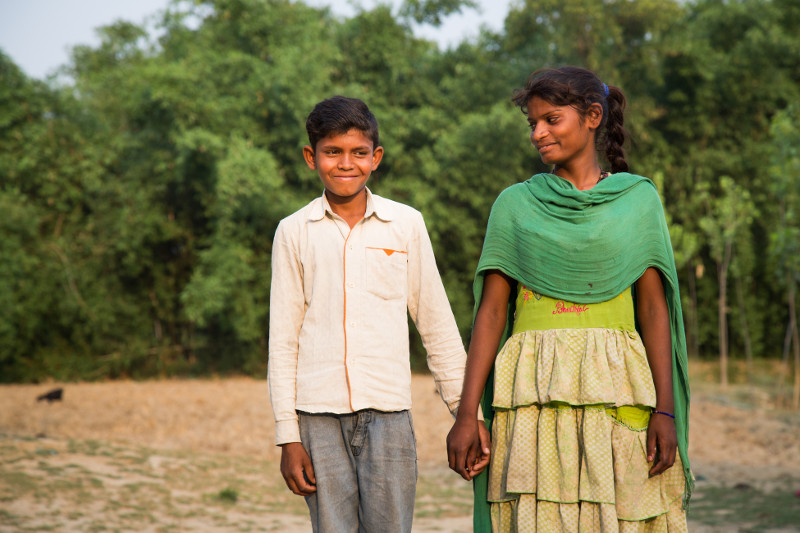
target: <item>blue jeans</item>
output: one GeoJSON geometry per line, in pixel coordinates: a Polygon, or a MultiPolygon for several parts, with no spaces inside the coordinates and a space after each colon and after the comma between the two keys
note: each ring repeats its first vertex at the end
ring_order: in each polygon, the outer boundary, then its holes
{"type": "Polygon", "coordinates": [[[298,412],[302,443],[311,459],[316,479],[317,493],[305,498],[310,512],[314,533],[406,533],[411,532],[417,475],[417,464],[415,438],[410,411],[384,412],[370,409],[348,414],[314,414],[298,412]]]}

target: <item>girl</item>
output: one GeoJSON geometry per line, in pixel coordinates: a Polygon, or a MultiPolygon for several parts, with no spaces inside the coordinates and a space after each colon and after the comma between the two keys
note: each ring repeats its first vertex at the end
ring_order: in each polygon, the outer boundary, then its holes
{"type": "Polygon", "coordinates": [[[512,99],[528,117],[531,141],[551,171],[505,189],[493,205],[474,285],[476,309],[460,408],[447,442],[450,467],[467,479],[475,479],[475,531],[686,531],[685,507],[693,484],[687,454],[688,386],[686,352],[676,272],[670,240],[658,194],[650,179],[626,173],[623,122],[625,96],[619,88],[606,86],[591,72],[574,66],[535,72],[512,99]],[[482,393],[482,408],[493,433],[489,470],[479,475],[486,461],[475,420],[482,393]],[[597,150],[603,149],[612,174],[600,169],[597,150]]]}

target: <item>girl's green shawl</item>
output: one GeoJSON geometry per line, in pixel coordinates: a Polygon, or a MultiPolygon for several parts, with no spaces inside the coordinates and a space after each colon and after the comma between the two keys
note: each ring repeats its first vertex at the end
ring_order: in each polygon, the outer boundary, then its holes
{"type": "MultiPolygon", "coordinates": [[[[687,454],[689,394],[686,348],[677,276],[670,239],[661,203],[655,185],[647,178],[621,172],[608,177],[588,191],[577,190],[569,181],[552,174],[538,174],[503,191],[493,206],[474,283],[474,318],[481,300],[484,278],[488,271],[499,270],[531,289],[546,296],[578,303],[595,303],[609,300],[633,285],[649,266],[657,268],[662,276],[671,322],[675,418],[679,451],[686,477],[685,506],[694,486],[687,454]]],[[[489,505],[486,500],[488,472],[484,471],[475,481],[474,532],[490,532],[489,505]]],[[[482,408],[489,426],[492,418],[493,377],[489,377],[482,401],[482,408]]],[[[511,295],[507,325],[500,346],[504,344],[511,330],[515,294],[511,295]]]]}

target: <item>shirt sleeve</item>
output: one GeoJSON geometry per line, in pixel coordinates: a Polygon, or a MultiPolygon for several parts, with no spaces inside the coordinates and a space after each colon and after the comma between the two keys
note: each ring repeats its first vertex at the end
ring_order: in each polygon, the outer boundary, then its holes
{"type": "Polygon", "coordinates": [[[284,220],[279,224],[274,238],[272,252],[272,273],[270,291],[268,378],[270,398],[276,424],[276,445],[301,441],[296,410],[296,385],[299,338],[305,306],[302,265],[299,258],[298,243],[299,235],[288,228],[289,224],[284,220]]]}
{"type": "Polygon", "coordinates": [[[408,305],[409,313],[417,328],[427,353],[427,362],[436,384],[437,390],[453,415],[457,413],[466,363],[466,354],[436,263],[430,239],[421,214],[416,213],[412,241],[409,246],[408,287],[408,305]]]}

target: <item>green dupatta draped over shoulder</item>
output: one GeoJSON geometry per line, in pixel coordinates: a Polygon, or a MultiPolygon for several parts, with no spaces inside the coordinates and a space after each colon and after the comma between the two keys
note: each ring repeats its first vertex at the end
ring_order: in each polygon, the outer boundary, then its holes
{"type": "MultiPolygon", "coordinates": [[[[686,347],[677,276],[671,243],[660,199],[655,186],[648,178],[620,172],[608,177],[589,190],[579,191],[567,180],[552,174],[540,174],[506,189],[498,197],[492,209],[473,287],[475,305],[473,315],[473,323],[481,299],[485,275],[492,270],[499,270],[536,292],[554,298],[577,303],[599,303],[613,298],[635,283],[649,266],[660,270],[667,301],[671,326],[675,417],[679,451],[686,477],[685,506],[694,487],[687,454],[689,393],[686,347]]],[[[488,471],[484,472],[474,480],[474,532],[491,532],[491,527],[487,495],[488,471]]],[[[492,416],[493,380],[490,375],[481,403],[487,423],[491,427],[492,416]]],[[[501,348],[512,330],[514,294],[509,303],[508,323],[500,344],[501,348]]]]}

